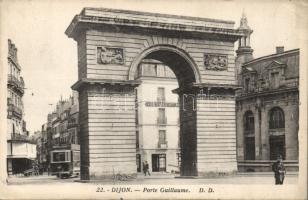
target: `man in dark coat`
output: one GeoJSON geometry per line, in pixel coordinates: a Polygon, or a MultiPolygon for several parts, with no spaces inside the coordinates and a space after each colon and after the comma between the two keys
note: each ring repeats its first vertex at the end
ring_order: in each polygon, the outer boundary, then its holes
{"type": "Polygon", "coordinates": [[[143,171],[145,176],[146,176],[147,172],[150,177],[149,166],[146,160],[143,164],[143,171]]]}
{"type": "Polygon", "coordinates": [[[272,171],[274,172],[275,178],[275,184],[278,185],[282,185],[283,183],[286,172],[284,165],[282,161],[282,156],[280,155],[277,160],[272,166],[272,171]]]}

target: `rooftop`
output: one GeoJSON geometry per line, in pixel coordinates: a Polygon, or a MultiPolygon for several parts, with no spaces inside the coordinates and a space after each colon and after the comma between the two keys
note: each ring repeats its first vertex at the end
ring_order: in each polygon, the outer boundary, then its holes
{"type": "MultiPolygon", "coordinates": [[[[284,56],[290,54],[299,53],[299,49],[292,49],[294,50],[290,50],[278,53],[268,55],[257,58],[247,62],[243,64],[243,68],[244,67],[251,64],[263,61],[270,59],[272,59],[278,57],[284,56]]],[[[278,62],[277,60],[276,62],[278,62]]]]}

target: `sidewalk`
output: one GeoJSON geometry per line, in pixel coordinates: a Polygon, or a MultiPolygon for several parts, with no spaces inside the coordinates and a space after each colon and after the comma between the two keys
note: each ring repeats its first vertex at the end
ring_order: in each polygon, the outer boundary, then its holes
{"type": "MultiPolygon", "coordinates": [[[[138,173],[137,176],[138,179],[171,179],[175,178],[198,179],[216,179],[236,177],[273,177],[275,173],[271,172],[238,172],[236,173],[231,175],[212,177],[193,176],[191,177],[181,177],[180,174],[164,173],[151,173],[151,176],[146,176],[142,173],[138,173]]],[[[298,172],[287,172],[286,177],[296,177],[298,176],[298,172]]]]}
{"type": "Polygon", "coordinates": [[[162,172],[164,173],[160,172],[152,172],[150,176],[148,175],[146,176],[142,173],[138,173],[137,175],[137,179],[172,179],[176,177],[177,176],[179,176],[179,174],[166,173],[162,172]]]}
{"type": "MultiPolygon", "coordinates": [[[[177,174],[165,173],[152,173],[151,176],[144,176],[144,174],[140,173],[137,174],[137,179],[130,180],[124,181],[100,180],[81,181],[79,177],[64,179],[60,179],[55,176],[49,176],[45,174],[44,175],[25,177],[17,176],[19,177],[12,177],[12,176],[8,178],[8,185],[38,184],[42,185],[47,184],[55,185],[72,184],[103,184],[120,185],[122,184],[127,185],[131,184],[142,185],[150,185],[154,184],[163,185],[167,185],[171,184],[180,185],[213,184],[274,184],[274,177],[273,173],[269,172],[265,172],[260,173],[256,172],[250,173],[240,173],[228,176],[214,177],[209,178],[207,177],[181,177],[177,174]]],[[[284,184],[296,184],[298,180],[298,175],[293,172],[286,175],[284,184]]]]}
{"type": "MultiPolygon", "coordinates": [[[[237,171],[236,176],[272,176],[275,174],[272,172],[238,172],[237,171]]],[[[298,172],[292,171],[288,172],[287,171],[286,176],[298,176],[298,172]]]]}

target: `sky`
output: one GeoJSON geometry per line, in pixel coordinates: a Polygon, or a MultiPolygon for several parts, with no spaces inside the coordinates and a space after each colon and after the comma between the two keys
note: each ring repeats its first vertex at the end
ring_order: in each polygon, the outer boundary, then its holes
{"type": "MultiPolygon", "coordinates": [[[[47,114],[54,110],[56,103],[61,97],[68,98],[72,92],[70,87],[77,81],[77,43],[72,39],[67,37],[64,32],[75,15],[80,13],[83,7],[101,7],[172,14],[229,20],[236,21],[235,27],[239,27],[239,23],[243,10],[246,14],[249,25],[254,31],[251,37],[251,45],[254,50],[254,58],[275,53],[275,46],[284,46],[286,51],[300,47],[300,39],[305,35],[299,33],[303,28],[301,18],[303,17],[302,6],[300,1],[265,1],[233,1],[229,0],[221,1],[202,0],[196,1],[157,1],[135,0],[122,1],[118,0],[100,1],[57,0],[53,1],[43,0],[0,0],[1,4],[0,24],[1,44],[2,49],[7,47],[7,39],[11,38],[18,49],[18,59],[22,69],[21,74],[24,78],[26,86],[24,98],[25,118],[30,133],[41,129],[41,125],[47,122],[47,114]]],[[[307,24],[303,27],[307,29],[307,24]]]]}

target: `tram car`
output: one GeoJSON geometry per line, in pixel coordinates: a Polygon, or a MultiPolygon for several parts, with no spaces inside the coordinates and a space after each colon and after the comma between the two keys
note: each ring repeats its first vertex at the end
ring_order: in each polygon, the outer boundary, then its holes
{"type": "Polygon", "coordinates": [[[52,150],[50,156],[51,156],[50,161],[50,165],[51,175],[55,175],[60,178],[66,178],[79,176],[80,172],[80,151],[78,150],[52,150]]]}

